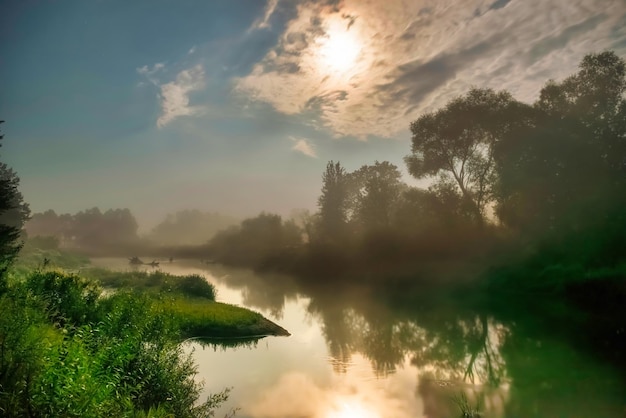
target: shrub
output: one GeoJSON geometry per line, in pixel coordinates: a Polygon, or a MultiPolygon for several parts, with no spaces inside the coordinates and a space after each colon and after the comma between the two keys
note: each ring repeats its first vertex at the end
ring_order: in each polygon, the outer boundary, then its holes
{"type": "Polygon", "coordinates": [[[202,276],[198,275],[189,275],[171,280],[172,285],[172,289],[183,294],[184,295],[194,297],[205,298],[215,302],[216,298],[216,288],[202,276]]]}
{"type": "Polygon", "coordinates": [[[91,320],[95,319],[96,305],[97,300],[101,293],[101,289],[96,283],[75,275],[53,271],[43,272],[38,271],[30,275],[26,282],[26,288],[45,305],[46,310],[51,320],[61,326],[68,324],[78,326],[86,324],[91,320]]]}

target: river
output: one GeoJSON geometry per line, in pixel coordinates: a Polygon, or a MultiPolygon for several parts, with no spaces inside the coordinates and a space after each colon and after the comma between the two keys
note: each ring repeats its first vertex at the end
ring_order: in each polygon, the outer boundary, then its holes
{"type": "MultiPolygon", "coordinates": [[[[268,337],[231,347],[193,342],[185,345],[198,365],[197,379],[204,382],[204,395],[232,387],[230,397],[215,415],[222,418],[230,409],[239,408],[235,416],[243,418],[393,418],[524,417],[626,417],[626,388],[617,369],[590,356],[570,342],[545,330],[536,319],[502,318],[457,307],[452,303],[404,303],[382,302],[365,286],[359,288],[313,284],[304,288],[289,277],[277,275],[260,275],[247,270],[203,264],[196,260],[161,262],[160,270],[174,274],[201,274],[217,288],[217,300],[256,310],[288,330],[291,337],[268,337]]],[[[94,259],[93,265],[122,270],[129,268],[125,259],[94,259]]]]}

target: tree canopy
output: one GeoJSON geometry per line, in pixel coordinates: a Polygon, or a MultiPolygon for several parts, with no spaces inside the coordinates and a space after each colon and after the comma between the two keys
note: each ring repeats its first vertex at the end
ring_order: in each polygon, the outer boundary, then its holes
{"type": "MultiPolygon", "coordinates": [[[[0,161],[0,277],[1,277],[17,255],[21,247],[20,238],[23,225],[28,218],[30,214],[29,206],[24,202],[23,197],[18,188],[19,184],[19,178],[15,172],[6,164],[0,161]]],[[[1,141],[5,135],[0,134],[0,146],[2,145],[1,141]]]]}
{"type": "Polygon", "coordinates": [[[494,201],[494,187],[497,175],[495,170],[494,145],[499,141],[519,123],[523,123],[528,112],[527,106],[517,101],[507,92],[498,92],[488,89],[472,89],[467,95],[454,99],[443,108],[435,112],[424,114],[411,124],[412,140],[412,153],[405,158],[410,173],[417,178],[437,178],[438,182],[449,185],[454,184],[453,189],[461,196],[464,208],[478,223],[484,222],[486,206],[494,201]]]}

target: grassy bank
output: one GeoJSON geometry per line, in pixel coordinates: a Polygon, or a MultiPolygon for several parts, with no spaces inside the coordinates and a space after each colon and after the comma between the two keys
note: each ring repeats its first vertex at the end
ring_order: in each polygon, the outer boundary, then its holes
{"type": "MultiPolygon", "coordinates": [[[[215,289],[200,276],[178,277],[162,273],[116,273],[88,268],[85,275],[72,274],[48,267],[52,262],[43,263],[32,254],[27,259],[21,260],[7,277],[7,288],[0,296],[0,377],[0,415],[8,417],[34,416],[97,417],[211,417],[214,409],[228,397],[228,390],[200,400],[201,386],[194,379],[196,369],[191,356],[183,352],[180,342],[189,337],[234,337],[266,335],[289,335],[286,331],[255,312],[215,301],[215,289]],[[29,272],[28,263],[39,266],[29,272]],[[115,291],[103,292],[104,286],[115,291]]],[[[48,260],[50,252],[38,256],[48,260]]],[[[59,253],[59,262],[67,257],[59,253]]]]}
{"type": "Polygon", "coordinates": [[[197,275],[177,276],[158,271],[150,272],[137,271],[119,272],[93,268],[84,270],[83,274],[106,288],[127,291],[141,292],[151,297],[157,312],[175,321],[180,331],[181,338],[202,337],[242,337],[267,335],[288,336],[289,332],[255,312],[237,306],[216,302],[216,290],[204,277],[197,275]]]}

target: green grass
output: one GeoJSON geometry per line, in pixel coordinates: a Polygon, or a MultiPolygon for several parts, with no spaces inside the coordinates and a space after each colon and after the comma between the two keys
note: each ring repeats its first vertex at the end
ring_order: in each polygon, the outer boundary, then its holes
{"type": "Polygon", "coordinates": [[[198,402],[202,387],[194,379],[196,368],[189,354],[185,354],[180,343],[187,337],[233,337],[287,334],[284,330],[255,312],[239,307],[215,302],[215,289],[200,276],[178,277],[162,273],[119,273],[96,271],[105,284],[117,283],[117,291],[105,294],[98,280],[41,266],[29,273],[13,271],[8,286],[0,292],[0,365],[0,416],[13,417],[27,416],[100,417],[212,417],[214,408],[226,399],[228,391],[209,396],[204,402],[198,402]]]}
{"type": "Polygon", "coordinates": [[[55,248],[47,249],[38,248],[27,241],[20,253],[12,269],[14,274],[18,274],[25,275],[36,269],[49,268],[60,268],[66,270],[78,270],[89,265],[90,261],[87,257],[80,255],[69,253],[55,248]]]}
{"type": "Polygon", "coordinates": [[[138,271],[116,272],[100,268],[90,268],[81,272],[84,276],[99,282],[103,287],[117,289],[130,289],[155,293],[179,294],[180,295],[208,300],[215,301],[217,293],[215,287],[203,277],[199,275],[176,276],[171,274],[158,271],[147,272],[143,271],[138,271]]]}
{"type": "Polygon", "coordinates": [[[237,337],[276,334],[276,329],[270,326],[270,322],[265,320],[262,315],[244,308],[217,302],[209,302],[199,299],[175,297],[158,302],[157,305],[165,315],[171,317],[179,326],[183,337],[187,338],[194,337],[237,337]]]}
{"type": "Polygon", "coordinates": [[[135,271],[117,272],[96,268],[85,270],[83,274],[107,288],[140,292],[153,296],[153,314],[163,315],[175,321],[180,330],[182,338],[201,337],[236,337],[266,335],[289,335],[285,330],[267,320],[260,314],[247,309],[227,304],[215,302],[216,294],[215,287],[200,275],[177,276],[157,271],[151,272],[135,271]]]}
{"type": "Polygon", "coordinates": [[[197,402],[202,389],[194,380],[196,369],[190,356],[184,353],[180,345],[180,327],[159,306],[157,296],[144,293],[121,291],[104,297],[97,283],[79,276],[52,270],[34,272],[22,278],[15,278],[0,296],[0,374],[0,416],[13,417],[29,416],[98,417],[138,417],[143,416],[210,417],[212,409],[226,396],[225,392],[208,398],[205,402],[197,402]]]}

